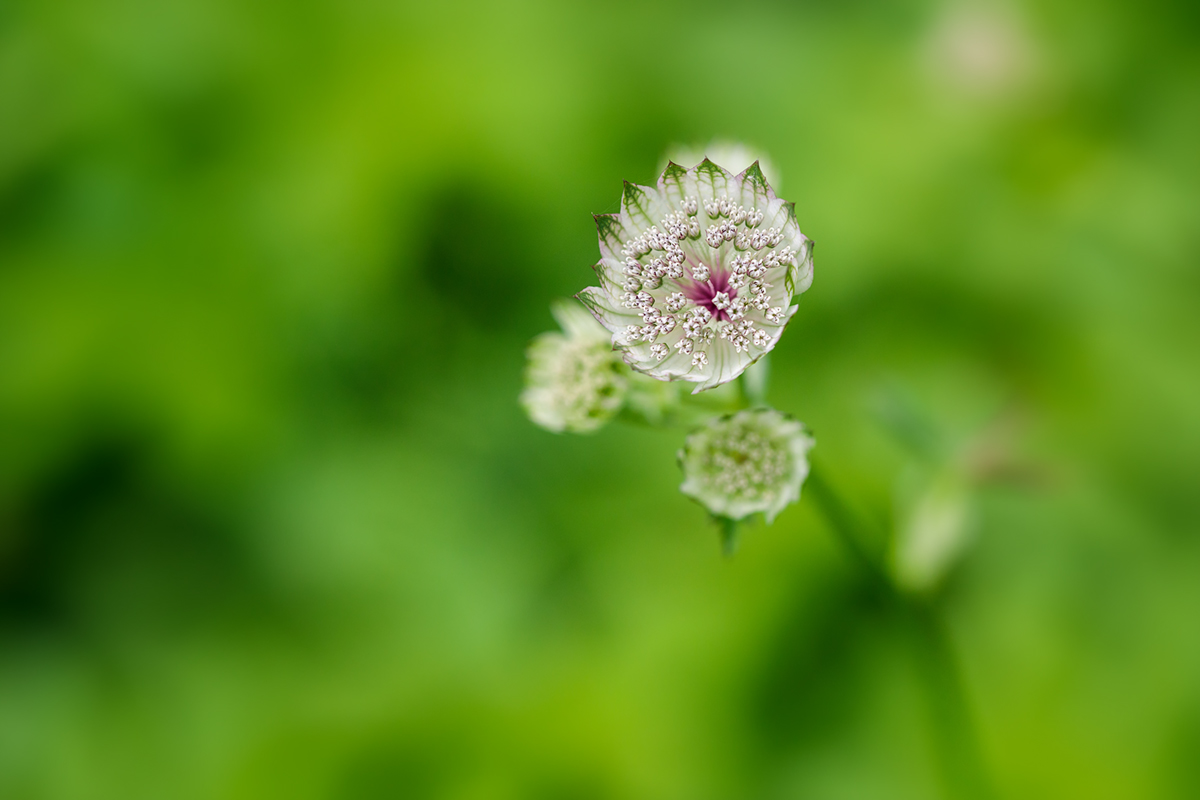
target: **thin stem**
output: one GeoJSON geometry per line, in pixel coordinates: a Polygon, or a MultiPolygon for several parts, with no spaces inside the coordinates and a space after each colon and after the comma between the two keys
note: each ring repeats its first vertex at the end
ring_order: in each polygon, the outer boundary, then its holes
{"type": "Polygon", "coordinates": [[[741,376],[742,393],[749,407],[767,406],[767,393],[769,385],[769,357],[765,355],[754,364],[749,367],[741,376]]]}
{"type": "Polygon", "coordinates": [[[726,558],[731,558],[736,553],[739,537],[738,522],[728,517],[721,516],[715,517],[715,521],[720,525],[720,534],[722,553],[726,558]]]}
{"type": "Polygon", "coordinates": [[[990,782],[959,663],[944,624],[931,605],[911,600],[907,605],[917,642],[916,651],[921,662],[929,700],[928,708],[946,796],[964,800],[990,800],[996,796],[990,782]]]}
{"type": "Polygon", "coordinates": [[[927,689],[934,740],[947,797],[957,800],[989,800],[994,797],[973,722],[962,676],[949,636],[934,607],[927,601],[898,589],[889,574],[865,543],[867,535],[862,523],[824,478],[823,473],[814,466],[806,480],[805,490],[820,509],[834,535],[869,577],[874,587],[896,604],[911,623],[927,689]]]}
{"type": "Polygon", "coordinates": [[[861,566],[875,583],[887,589],[889,594],[895,594],[896,590],[887,574],[877,559],[862,541],[867,538],[863,532],[863,527],[849,507],[823,478],[823,472],[813,463],[804,485],[805,491],[817,504],[834,534],[854,560],[861,566]]]}

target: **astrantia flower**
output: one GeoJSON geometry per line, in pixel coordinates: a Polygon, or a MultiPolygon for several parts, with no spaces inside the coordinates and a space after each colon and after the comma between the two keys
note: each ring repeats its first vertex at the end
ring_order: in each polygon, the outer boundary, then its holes
{"type": "Polygon", "coordinates": [[[612,335],[612,342],[632,368],[659,379],[696,382],[696,392],[731,381],[774,347],[797,306],[791,305],[792,296],[806,290],[812,281],[812,243],[801,233],[794,214],[794,205],[777,198],[756,163],[736,176],[706,159],[690,170],[670,163],[654,188],[626,183],[620,214],[596,215],[601,258],[595,267],[601,286],[584,289],[578,296],[612,335]]]}
{"type": "Polygon", "coordinates": [[[685,479],[680,488],[683,493],[697,500],[716,516],[738,521],[754,513],[762,512],[769,523],[789,504],[799,499],[801,486],[809,471],[807,453],[815,441],[805,433],[802,424],[772,409],[751,409],[715,419],[689,436],[679,456],[685,479]]]}
{"type": "Polygon", "coordinates": [[[521,402],[529,416],[539,426],[555,432],[587,432],[599,428],[619,410],[625,399],[630,375],[619,355],[612,350],[608,332],[598,325],[585,309],[571,302],[561,302],[553,305],[551,310],[565,333],[549,332],[535,337],[527,352],[529,361],[526,376],[526,388],[521,396],[521,402]]]}

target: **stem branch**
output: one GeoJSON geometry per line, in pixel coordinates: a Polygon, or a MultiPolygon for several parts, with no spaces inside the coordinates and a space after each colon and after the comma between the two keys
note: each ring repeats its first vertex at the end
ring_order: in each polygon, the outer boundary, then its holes
{"type": "Polygon", "coordinates": [[[824,479],[821,471],[814,466],[805,482],[807,494],[815,501],[834,535],[869,577],[874,587],[897,605],[910,623],[927,690],[934,741],[946,795],[955,800],[989,800],[994,797],[971,715],[963,678],[948,634],[936,610],[928,601],[898,589],[885,568],[866,545],[867,534],[856,515],[824,479]]]}

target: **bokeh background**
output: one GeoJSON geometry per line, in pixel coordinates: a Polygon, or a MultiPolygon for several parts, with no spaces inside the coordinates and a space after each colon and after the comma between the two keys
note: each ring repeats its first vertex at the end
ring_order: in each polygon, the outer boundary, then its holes
{"type": "Polygon", "coordinates": [[[771,401],[811,426],[824,473],[863,521],[894,530],[907,475],[929,468],[887,421],[897,397],[946,443],[988,439],[1010,467],[971,491],[975,535],[931,601],[961,679],[961,710],[994,798],[1198,798],[1200,786],[1200,11],[1188,1],[632,3],[141,0],[9,0],[0,6],[0,796],[6,799],[529,798],[951,798],[927,642],[864,579],[810,499],[746,533],[738,556],[725,561],[701,509],[679,494],[674,454],[685,434],[612,425],[591,437],[554,436],[529,424],[517,404],[527,340],[553,326],[548,302],[586,286],[598,250],[590,213],[616,210],[623,179],[649,183],[666,148],[729,138],[768,152],[816,250],[816,279],[772,361],[771,401]]]}

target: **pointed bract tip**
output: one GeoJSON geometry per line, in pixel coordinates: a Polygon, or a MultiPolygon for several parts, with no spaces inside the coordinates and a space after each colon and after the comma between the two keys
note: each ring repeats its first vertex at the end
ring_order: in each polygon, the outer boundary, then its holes
{"type": "Polygon", "coordinates": [[[720,165],[712,161],[707,156],[694,168],[698,172],[704,172],[713,175],[719,175],[726,178],[734,177],[729,171],[720,165]]]}
{"type": "Polygon", "coordinates": [[[641,186],[624,180],[624,190],[622,196],[622,211],[628,215],[636,215],[649,221],[648,208],[648,192],[655,192],[654,188],[641,186]]]}
{"type": "Polygon", "coordinates": [[[677,179],[687,174],[687,169],[672,161],[669,161],[663,171],[659,181],[660,185],[668,177],[677,179]]]}
{"type": "MultiPolygon", "coordinates": [[[[603,324],[603,320],[601,312],[596,301],[589,290],[585,289],[572,296],[577,300],[595,317],[597,321],[603,324]]],[[[587,287],[591,290],[595,287],[587,287]]]]}
{"type": "Polygon", "coordinates": [[[620,226],[620,219],[618,214],[592,214],[598,231],[603,235],[607,233],[617,226],[620,226]]]}
{"type": "Polygon", "coordinates": [[[740,177],[753,183],[761,187],[764,191],[770,188],[769,183],[761,169],[760,162],[756,159],[752,164],[745,169],[740,177]]]}

